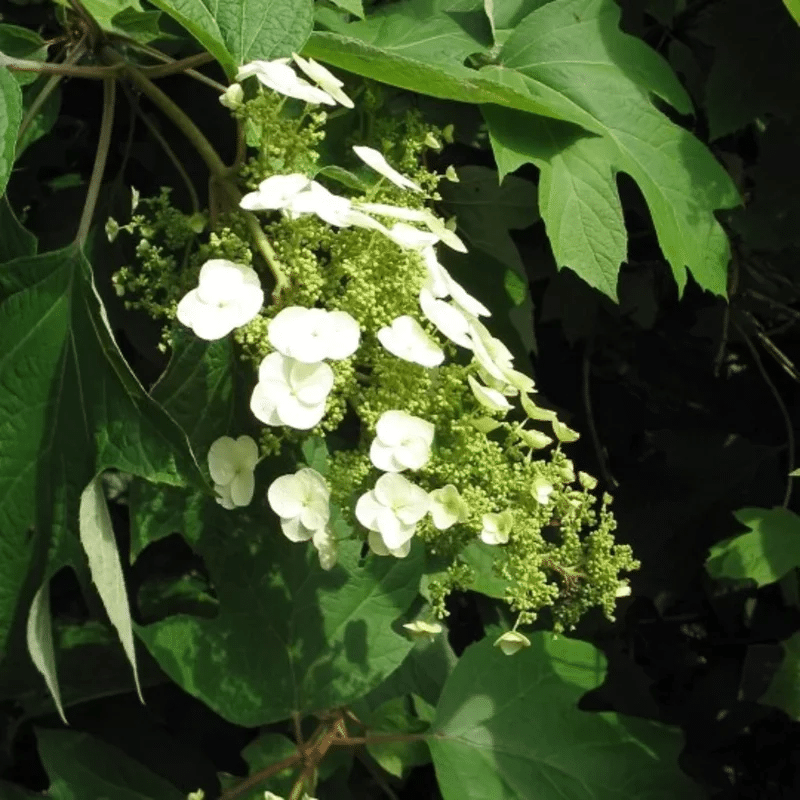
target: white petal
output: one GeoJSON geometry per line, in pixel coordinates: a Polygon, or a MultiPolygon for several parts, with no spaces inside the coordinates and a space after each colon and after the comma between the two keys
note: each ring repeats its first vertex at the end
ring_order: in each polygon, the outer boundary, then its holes
{"type": "Polygon", "coordinates": [[[462,312],[442,300],[435,299],[429,291],[423,288],[420,292],[419,299],[420,305],[424,315],[442,334],[455,343],[468,349],[472,349],[473,343],[469,335],[469,322],[462,312]]]}
{"type": "Polygon", "coordinates": [[[416,530],[416,524],[406,524],[398,523],[397,525],[387,526],[382,526],[380,532],[382,538],[385,545],[390,551],[396,550],[407,544],[410,546],[410,542],[416,530]]]}
{"type": "Polygon", "coordinates": [[[355,507],[355,514],[357,519],[361,525],[370,530],[374,531],[378,531],[377,522],[378,516],[385,507],[377,500],[374,490],[361,495],[358,500],[355,507]]]}
{"type": "Polygon", "coordinates": [[[373,441],[370,448],[370,457],[371,461],[376,468],[385,472],[400,472],[407,468],[394,457],[395,446],[383,444],[377,437],[373,441]]]}
{"type": "Polygon", "coordinates": [[[237,74],[237,80],[242,80],[247,77],[254,75],[264,85],[280,94],[302,100],[309,103],[335,105],[335,101],[324,91],[313,86],[297,76],[293,69],[286,63],[289,59],[280,59],[272,61],[255,61],[240,68],[237,74]]]}
{"type": "Polygon", "coordinates": [[[431,368],[442,363],[444,359],[444,352],[413,317],[406,315],[395,318],[391,326],[382,328],[377,332],[377,337],[386,350],[399,358],[431,368]]]}
{"type": "Polygon", "coordinates": [[[328,312],[327,328],[329,337],[328,342],[327,357],[334,360],[344,359],[352,355],[358,347],[360,339],[360,329],[357,321],[347,312],[339,310],[328,312]]]}
{"type": "Polygon", "coordinates": [[[290,365],[289,384],[294,395],[302,403],[312,405],[324,403],[333,387],[334,381],[333,369],[326,363],[309,364],[295,361],[290,365]]]}
{"type": "Polygon", "coordinates": [[[242,435],[237,438],[236,443],[237,462],[242,469],[253,470],[258,462],[259,454],[258,447],[254,439],[247,435],[242,435]]]}
{"type": "Polygon", "coordinates": [[[354,108],[353,102],[341,89],[343,83],[338,79],[323,66],[319,64],[312,59],[305,60],[297,54],[293,54],[293,59],[301,70],[327,93],[340,104],[348,108],[354,108]]]}
{"type": "Polygon", "coordinates": [[[302,487],[296,475],[284,475],[274,480],[268,489],[267,498],[270,506],[277,515],[283,518],[294,518],[299,516],[303,509],[303,496],[302,487]]]}
{"type": "Polygon", "coordinates": [[[308,430],[318,425],[324,416],[326,408],[325,401],[315,405],[302,404],[293,397],[289,397],[277,407],[277,415],[280,420],[281,424],[300,430],[308,430]]]}
{"type": "Polygon", "coordinates": [[[416,184],[391,167],[381,153],[371,148],[363,146],[354,146],[353,149],[357,156],[363,160],[367,165],[399,187],[411,189],[422,193],[422,189],[416,184]]]}
{"type": "Polygon", "coordinates": [[[212,480],[217,484],[225,485],[230,483],[236,473],[237,455],[235,442],[231,437],[223,436],[213,442],[207,455],[209,470],[212,480]]]}
{"type": "Polygon", "coordinates": [[[370,213],[407,221],[426,222],[430,213],[428,211],[395,206],[389,204],[373,203],[356,203],[355,207],[361,210],[370,213]]]}
{"type": "Polygon", "coordinates": [[[236,475],[230,485],[232,501],[239,507],[246,506],[252,501],[255,485],[254,475],[252,471],[242,471],[236,475]]]}
{"type": "Polygon", "coordinates": [[[305,528],[301,523],[299,517],[281,519],[281,527],[284,534],[291,542],[300,542],[307,541],[312,538],[314,531],[305,528]]]}
{"type": "Polygon", "coordinates": [[[216,483],[215,487],[215,491],[217,495],[216,502],[227,510],[233,510],[236,506],[231,497],[231,485],[229,484],[221,485],[216,483]]]}
{"type": "Polygon", "coordinates": [[[421,251],[432,246],[438,241],[438,237],[428,231],[424,231],[401,222],[394,224],[387,232],[386,235],[399,246],[404,249],[411,249],[421,251]]]}
{"type": "Polygon", "coordinates": [[[502,393],[494,389],[485,387],[478,383],[473,376],[468,375],[468,382],[473,393],[480,404],[486,408],[493,411],[506,411],[512,407],[511,405],[502,393]]]}

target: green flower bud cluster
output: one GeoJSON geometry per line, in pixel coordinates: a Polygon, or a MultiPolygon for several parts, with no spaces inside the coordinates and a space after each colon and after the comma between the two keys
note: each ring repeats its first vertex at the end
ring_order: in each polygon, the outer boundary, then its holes
{"type": "MultiPolygon", "coordinates": [[[[324,435],[336,431],[336,440],[355,444],[331,452],[326,476],[331,500],[353,530],[361,530],[354,511],[357,498],[374,488],[378,472],[369,453],[380,418],[396,409],[433,424],[435,432],[429,459],[410,476],[427,494],[451,485],[464,503],[465,513],[442,530],[429,515],[419,521],[415,535],[447,566],[427,588],[433,608],[442,616],[448,592],[471,587],[476,577],[463,552],[480,538],[493,546],[495,575],[506,582],[506,600],[523,624],[534,621],[543,608],[550,607],[556,631],[571,628],[588,609],[597,605],[612,619],[621,573],[638,568],[629,547],[613,542],[615,522],[606,497],[598,504],[595,478],[575,471],[561,447],[578,436],[548,411],[537,407],[525,391],[519,396],[522,407],[508,412],[519,421],[505,421],[505,413],[482,402],[468,380],[482,376],[479,369],[420,312],[420,290],[430,278],[424,259],[413,247],[403,247],[381,230],[355,226],[332,227],[313,214],[294,215],[275,212],[262,216],[264,232],[290,284],[277,303],[266,305],[252,321],[234,331],[244,367],[255,377],[256,368],[273,349],[268,336],[269,322],[288,305],[346,312],[357,321],[362,341],[353,356],[329,362],[335,378],[322,421],[310,433],[324,435]],[[431,368],[395,356],[379,343],[378,333],[402,316],[410,316],[446,355],[443,363],[431,368]]],[[[168,206],[168,195],[163,195],[143,203],[152,214],[136,216],[125,229],[140,234],[138,271],[122,270],[115,279],[137,306],[156,317],[174,318],[176,300],[195,279],[202,262],[222,257],[254,268],[265,282],[269,271],[254,252],[239,213],[231,210],[202,244],[186,255],[196,236],[187,218],[168,206]]],[[[297,117],[284,101],[264,91],[234,110],[255,153],[242,170],[242,182],[252,189],[274,175],[315,174],[327,115],[316,111],[297,117]]],[[[383,180],[369,184],[359,178],[364,168],[354,160],[337,167],[352,171],[345,182],[351,202],[389,205],[422,213],[435,199],[440,177],[422,166],[426,151],[440,148],[444,136],[411,111],[399,120],[377,110],[370,115],[368,144],[384,153],[393,166],[422,189],[420,193],[383,180]]],[[[262,454],[275,454],[304,442],[310,432],[289,428],[266,428],[260,439],[262,454]]]]}

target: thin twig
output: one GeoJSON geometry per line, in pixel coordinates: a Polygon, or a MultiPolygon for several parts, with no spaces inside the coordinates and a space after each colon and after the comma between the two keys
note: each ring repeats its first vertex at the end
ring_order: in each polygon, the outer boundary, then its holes
{"type": "MultiPolygon", "coordinates": [[[[127,37],[121,37],[126,44],[163,62],[165,66],[157,65],[142,68],[149,77],[159,77],[163,74],[159,70],[167,69],[171,65],[187,62],[191,59],[198,59],[193,66],[198,66],[214,60],[210,54],[204,53],[189,57],[179,62],[157,49],[131,39],[127,37]],[[200,61],[201,56],[204,60],[200,61]]],[[[211,87],[220,92],[224,92],[226,87],[213,79],[193,69],[184,67],[181,72],[211,87]]]]}
{"type": "Polygon", "coordinates": [[[233,800],[262,783],[269,778],[278,773],[299,763],[304,758],[301,753],[297,752],[287,757],[254,774],[220,795],[219,800],[233,800]]]}
{"type": "Polygon", "coordinates": [[[604,481],[609,488],[614,489],[618,488],[618,483],[610,472],[596,428],[593,414],[590,389],[590,376],[591,356],[593,348],[593,339],[589,339],[584,350],[582,366],[582,392],[584,407],[590,435],[598,463],[599,469],[604,481]]]}
{"type": "Polygon", "coordinates": [[[103,84],[104,95],[103,100],[103,111],[94,165],[81,218],[75,240],[75,244],[80,248],[85,244],[90,228],[103,179],[107,157],[110,147],[113,125],[116,89],[116,82],[114,78],[107,78],[103,84]]]}
{"type": "MultiPolygon", "coordinates": [[[[756,348],[742,326],[734,321],[735,326],[745,342],[763,379],[773,395],[778,406],[785,425],[788,451],[788,473],[795,469],[795,446],[794,433],[791,419],[779,392],[767,373],[756,348]]],[[[787,509],[791,497],[793,485],[793,478],[789,475],[782,506],[787,509]]]]}
{"type": "Polygon", "coordinates": [[[198,213],[200,209],[199,198],[190,178],[183,165],[164,137],[149,118],[142,110],[137,100],[128,87],[123,84],[124,90],[136,114],[146,126],[153,137],[160,145],[178,173],[188,192],[193,213],[198,213]]]}
{"type": "Polygon", "coordinates": [[[23,59],[17,59],[0,52],[0,67],[5,66],[13,71],[34,72],[42,74],[53,74],[87,78],[88,79],[105,79],[119,74],[123,65],[99,66],[87,66],[60,64],[23,59]]]}
{"type": "MultiPolygon", "coordinates": [[[[47,81],[40,92],[35,98],[27,110],[21,122],[17,136],[17,146],[44,103],[59,84],[63,76],[60,74],[53,74],[47,81]]],[[[76,46],[67,56],[64,62],[60,63],[71,65],[78,61],[85,54],[85,36],[79,40],[76,46]]]]}

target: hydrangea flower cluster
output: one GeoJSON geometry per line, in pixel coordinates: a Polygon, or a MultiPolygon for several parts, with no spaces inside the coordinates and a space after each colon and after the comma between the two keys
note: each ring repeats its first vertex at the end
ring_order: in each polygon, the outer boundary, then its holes
{"type": "MultiPolygon", "coordinates": [[[[453,225],[439,218],[429,206],[441,178],[420,166],[423,150],[440,145],[438,133],[410,114],[402,123],[375,114],[373,134],[386,153],[359,142],[349,148],[350,169],[333,172],[349,190],[340,194],[322,184],[315,148],[326,117],[313,106],[352,105],[338,80],[318,63],[293,56],[294,64],[310,81],[298,76],[288,59],[244,65],[236,77],[242,82],[254,77],[262,88],[234,84],[220,99],[251,131],[250,144],[259,151],[243,171],[248,190],[239,207],[257,216],[290,282],[277,304],[265,305],[259,276],[267,274],[250,253],[236,261],[226,256],[246,249],[247,235],[233,211],[220,246],[204,249],[197,282],[175,305],[177,320],[207,341],[232,334],[257,373],[249,407],[264,427],[260,450],[265,455],[344,427],[356,445],[331,452],[323,474],[305,465],[272,481],[266,499],[284,536],[292,542],[312,542],[325,569],[335,566],[338,545],[330,524],[333,508],[378,557],[406,558],[415,540],[451,561],[451,567],[429,584],[431,604],[443,616],[445,594],[472,582],[469,552],[486,547],[507,587],[507,600],[523,624],[532,621],[541,607],[552,606],[556,630],[573,626],[584,611],[597,604],[611,617],[616,599],[629,589],[618,573],[638,567],[628,547],[614,544],[610,497],[594,497],[595,479],[575,471],[561,448],[578,435],[535,401],[535,382],[515,366],[512,352],[489,329],[490,310],[454,278],[443,262],[446,251],[467,252],[453,225]],[[293,119],[291,136],[270,137],[287,96],[306,103],[306,128],[293,119]],[[562,576],[582,576],[567,585],[562,576]]],[[[230,510],[249,504],[253,496],[254,441],[224,436],[210,448],[209,467],[221,505],[230,510]]],[[[514,629],[497,641],[503,652],[513,652],[528,641],[514,629]]]]}

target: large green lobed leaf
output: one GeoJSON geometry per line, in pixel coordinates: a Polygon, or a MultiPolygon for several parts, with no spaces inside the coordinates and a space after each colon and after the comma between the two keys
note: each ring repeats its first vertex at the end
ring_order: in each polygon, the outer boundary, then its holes
{"type": "MultiPolygon", "coordinates": [[[[376,686],[400,665],[412,647],[410,640],[392,629],[416,597],[422,566],[422,548],[415,548],[405,560],[372,556],[360,561],[361,542],[351,541],[342,543],[339,562],[330,572],[322,571],[310,543],[290,543],[280,531],[276,516],[257,500],[249,509],[227,512],[211,500],[199,515],[187,498],[183,527],[178,527],[206,563],[219,600],[219,614],[214,620],[179,614],[136,631],[168,676],[231,722],[247,726],[263,725],[290,717],[293,712],[304,714],[350,703],[376,686]]],[[[132,506],[132,516],[147,515],[149,509],[132,506]]],[[[174,514],[170,529],[175,530],[174,514]]]]}
{"type": "Polygon", "coordinates": [[[540,189],[540,209],[548,229],[559,266],[569,266],[592,285],[616,299],[616,274],[625,255],[625,236],[615,182],[616,172],[625,172],[637,182],[648,204],[660,245],[681,293],[685,286],[687,267],[702,288],[724,296],[730,248],[725,234],[713,213],[741,202],[733,182],[707,148],[689,132],[671,122],[652,102],[653,95],[685,114],[691,110],[689,99],[668,64],[642,41],[619,30],[619,7],[611,0],[555,0],[527,16],[509,37],[499,55],[500,66],[486,68],[501,82],[524,86],[535,96],[547,92],[564,118],[603,138],[597,145],[562,126],[540,126],[523,115],[489,107],[485,112],[501,175],[526,163],[547,164],[540,189]]]}
{"type": "Polygon", "coordinates": [[[616,173],[627,172],[638,184],[650,208],[659,243],[681,292],[686,285],[687,269],[704,289],[725,295],[729,245],[713,213],[741,202],[732,181],[707,148],[687,131],[671,122],[653,103],[653,96],[684,114],[692,112],[689,97],[666,62],[643,42],[619,30],[620,11],[614,0],[554,0],[548,3],[513,4],[513,9],[490,9],[494,26],[489,26],[481,3],[449,3],[445,0],[415,0],[391,5],[365,21],[338,25],[334,31],[314,34],[305,49],[310,55],[361,75],[435,97],[482,104],[501,176],[531,162],[541,169],[540,206],[559,267],[567,266],[615,300],[618,271],[626,256],[627,242],[616,184],[616,173]],[[469,57],[482,67],[473,69],[463,63],[469,57]],[[497,27],[514,20],[513,30],[497,27]],[[519,20],[520,12],[535,9],[519,20]]]}
{"type": "Polygon", "coordinates": [[[659,724],[613,713],[586,713],[576,707],[581,696],[604,681],[606,666],[604,655],[588,643],[540,632],[530,635],[532,646],[512,656],[504,656],[488,638],[466,649],[445,685],[428,740],[443,800],[631,800],[691,800],[700,796],[698,788],[680,771],[676,761],[682,742],[680,732],[659,724]]]}
{"type": "Polygon", "coordinates": [[[240,65],[257,59],[266,60],[289,56],[294,51],[299,51],[311,32],[313,21],[313,0],[152,0],[153,4],[177,20],[204,47],[217,59],[231,80],[240,65]]]}
{"type": "Polygon", "coordinates": [[[163,484],[204,486],[204,479],[192,457],[185,435],[157,404],[150,399],[126,365],[113,340],[85,258],[72,248],[34,257],[17,259],[0,268],[0,649],[4,648],[13,624],[20,625],[43,575],[53,575],[76,550],[79,497],[89,482],[106,468],[115,468],[163,484]],[[49,548],[48,565],[43,564],[49,548]]]}

